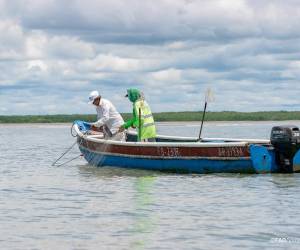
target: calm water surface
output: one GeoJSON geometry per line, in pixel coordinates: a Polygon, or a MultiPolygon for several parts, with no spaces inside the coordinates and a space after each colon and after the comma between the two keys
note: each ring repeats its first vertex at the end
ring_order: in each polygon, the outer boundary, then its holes
{"type": "MultiPolygon", "coordinates": [[[[168,174],[150,171],[126,170],[115,168],[98,168],[89,166],[82,157],[62,167],[52,167],[51,163],[67,148],[75,141],[70,135],[70,124],[62,125],[0,125],[0,249],[178,249],[300,249],[300,174],[285,174],[248,175],[232,174],[187,175],[168,174]]],[[[203,135],[208,137],[269,138],[271,126],[290,122],[219,122],[205,124],[203,135]]],[[[157,125],[159,133],[172,135],[197,136],[199,128],[198,123],[162,123],[157,125]]],[[[79,155],[79,150],[75,148],[67,157],[71,158],[79,155]]],[[[300,121],[292,123],[300,127],[300,121]]]]}

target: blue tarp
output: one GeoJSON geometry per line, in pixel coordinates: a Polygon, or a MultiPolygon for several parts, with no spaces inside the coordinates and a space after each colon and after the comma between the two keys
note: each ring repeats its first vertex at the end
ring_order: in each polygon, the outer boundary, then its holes
{"type": "Polygon", "coordinates": [[[76,124],[81,132],[84,133],[88,132],[91,128],[91,127],[90,123],[84,121],[78,120],[77,120],[72,123],[75,124],[76,124]]]}

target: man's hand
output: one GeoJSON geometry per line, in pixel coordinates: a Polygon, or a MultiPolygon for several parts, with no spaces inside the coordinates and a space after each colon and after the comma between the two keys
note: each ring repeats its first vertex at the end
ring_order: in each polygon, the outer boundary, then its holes
{"type": "Polygon", "coordinates": [[[121,126],[120,128],[119,126],[118,133],[119,133],[124,131],[125,129],[125,128],[121,126]]]}
{"type": "Polygon", "coordinates": [[[91,130],[94,131],[99,132],[103,132],[103,127],[101,126],[102,127],[97,127],[93,125],[91,125],[91,130]]]}

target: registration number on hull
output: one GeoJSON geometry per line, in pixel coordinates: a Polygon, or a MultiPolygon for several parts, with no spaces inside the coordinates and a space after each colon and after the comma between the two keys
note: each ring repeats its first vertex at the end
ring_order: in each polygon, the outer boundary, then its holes
{"type": "Polygon", "coordinates": [[[240,157],[244,156],[243,148],[239,147],[226,147],[221,148],[218,148],[218,153],[219,157],[240,157]]]}
{"type": "Polygon", "coordinates": [[[158,153],[160,156],[167,157],[176,157],[180,156],[179,149],[180,148],[168,147],[159,147],[158,149],[158,153]]]}

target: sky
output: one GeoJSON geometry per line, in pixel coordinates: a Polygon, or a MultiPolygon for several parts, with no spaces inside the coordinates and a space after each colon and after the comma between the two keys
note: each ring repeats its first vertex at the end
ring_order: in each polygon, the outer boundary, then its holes
{"type": "Polygon", "coordinates": [[[214,94],[213,100],[209,100],[208,111],[240,111],[244,112],[282,110],[300,110],[300,0],[294,0],[109,0],[0,0],[0,115],[53,114],[76,114],[95,113],[94,107],[87,104],[89,93],[94,90],[98,90],[103,98],[110,99],[120,112],[131,112],[133,106],[124,96],[128,88],[138,88],[143,92],[153,112],[174,111],[198,111],[203,109],[206,90],[210,88],[214,94]]]}

